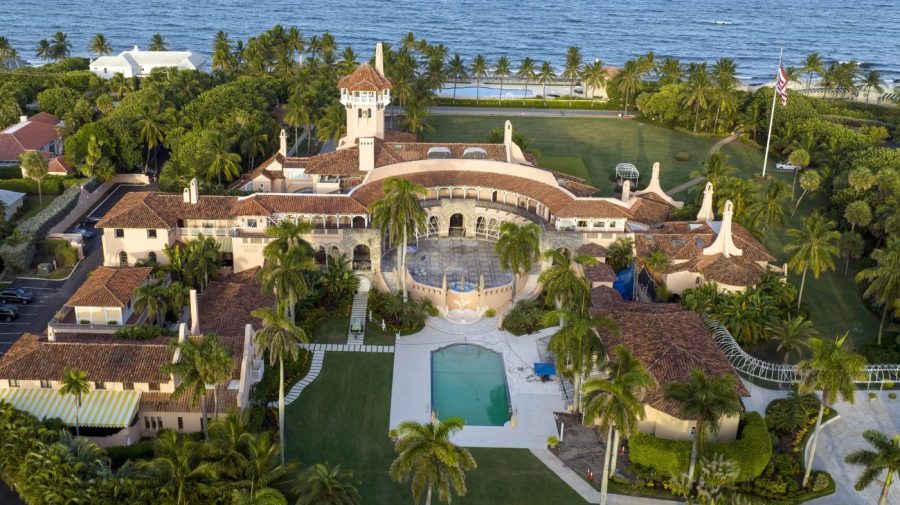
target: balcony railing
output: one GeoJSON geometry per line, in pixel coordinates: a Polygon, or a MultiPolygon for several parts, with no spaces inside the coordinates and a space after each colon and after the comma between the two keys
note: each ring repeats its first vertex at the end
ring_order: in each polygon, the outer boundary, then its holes
{"type": "Polygon", "coordinates": [[[234,236],[236,228],[220,228],[198,227],[177,227],[177,234],[180,236],[196,236],[200,235],[209,236],[234,236]]]}
{"type": "Polygon", "coordinates": [[[125,327],[142,325],[146,320],[146,314],[133,314],[125,324],[102,324],[89,323],[85,324],[77,322],[73,316],[73,308],[70,306],[64,306],[54,317],[48,324],[49,329],[54,333],[85,333],[112,334],[121,328],[125,327]]]}

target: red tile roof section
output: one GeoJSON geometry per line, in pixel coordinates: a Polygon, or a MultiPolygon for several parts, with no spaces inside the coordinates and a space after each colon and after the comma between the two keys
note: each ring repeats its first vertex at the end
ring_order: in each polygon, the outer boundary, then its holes
{"type": "Polygon", "coordinates": [[[362,63],[351,74],[340,79],[337,84],[339,89],[347,89],[350,91],[375,91],[392,89],[393,86],[390,80],[383,76],[373,67],[367,63],[362,63]]]}
{"type": "Polygon", "coordinates": [[[152,272],[152,267],[111,267],[101,266],[92,272],[65,304],[69,306],[98,307],[125,307],[134,295],[134,291],[145,282],[152,272]]]}

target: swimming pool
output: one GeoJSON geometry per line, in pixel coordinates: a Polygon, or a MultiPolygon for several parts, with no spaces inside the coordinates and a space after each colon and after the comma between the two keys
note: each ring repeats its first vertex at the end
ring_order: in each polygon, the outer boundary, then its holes
{"type": "Polygon", "coordinates": [[[502,356],[498,353],[477,345],[467,344],[454,344],[431,352],[431,362],[432,382],[431,387],[432,407],[436,412],[439,419],[444,420],[451,417],[462,417],[467,425],[488,426],[503,426],[510,418],[510,402],[502,356]]]}

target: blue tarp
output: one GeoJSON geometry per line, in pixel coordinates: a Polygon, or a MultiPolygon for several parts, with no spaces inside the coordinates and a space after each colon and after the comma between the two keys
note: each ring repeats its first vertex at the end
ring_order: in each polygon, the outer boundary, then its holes
{"type": "Polygon", "coordinates": [[[626,268],[616,273],[617,280],[613,282],[613,288],[619,292],[624,300],[631,301],[634,293],[634,262],[626,268]]]}
{"type": "Polygon", "coordinates": [[[552,376],[556,375],[556,368],[554,364],[550,363],[534,363],[534,371],[535,375],[544,376],[552,376]]]}

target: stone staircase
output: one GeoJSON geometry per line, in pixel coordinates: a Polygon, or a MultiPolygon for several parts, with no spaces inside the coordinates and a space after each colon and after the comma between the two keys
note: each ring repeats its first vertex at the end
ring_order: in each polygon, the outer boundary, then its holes
{"type": "Polygon", "coordinates": [[[394,272],[390,272],[382,271],[382,275],[386,284],[390,292],[395,292],[399,290],[399,283],[396,275],[394,272]]]}
{"type": "MultiPolygon", "coordinates": [[[[367,319],[367,310],[368,292],[360,292],[354,295],[350,316],[351,322],[357,319],[362,321],[365,326],[367,319]]],[[[364,341],[364,332],[357,334],[352,333],[348,327],[348,345],[363,345],[364,341]]]]}
{"type": "Polygon", "coordinates": [[[533,274],[529,274],[525,286],[520,290],[517,293],[513,303],[518,301],[535,297],[540,291],[540,286],[538,280],[538,275],[533,274]]]}

